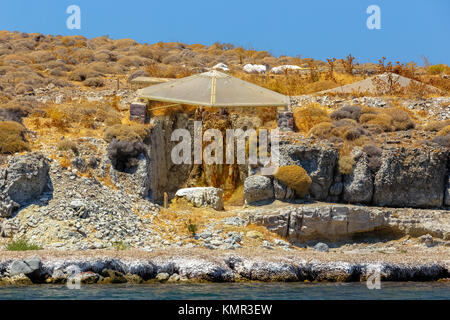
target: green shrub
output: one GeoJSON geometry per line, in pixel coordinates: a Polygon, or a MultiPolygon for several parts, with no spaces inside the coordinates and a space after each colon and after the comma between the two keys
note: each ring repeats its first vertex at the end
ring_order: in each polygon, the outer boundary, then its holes
{"type": "Polygon", "coordinates": [[[112,244],[113,248],[120,251],[125,250],[126,250],[130,247],[122,241],[117,241],[112,244]]]}
{"type": "Polygon", "coordinates": [[[191,234],[194,237],[196,234],[198,228],[197,224],[191,222],[190,218],[188,222],[186,225],[186,226],[188,230],[191,234]]]}
{"type": "Polygon", "coordinates": [[[275,178],[289,187],[294,190],[299,197],[304,197],[308,192],[312,181],[305,169],[300,166],[294,165],[285,166],[279,167],[276,171],[274,175],[275,178]]]}
{"type": "Polygon", "coordinates": [[[43,249],[37,245],[33,244],[29,242],[25,239],[18,239],[20,240],[11,241],[11,242],[7,244],[6,249],[9,251],[23,251],[34,250],[38,250],[43,249]]]}

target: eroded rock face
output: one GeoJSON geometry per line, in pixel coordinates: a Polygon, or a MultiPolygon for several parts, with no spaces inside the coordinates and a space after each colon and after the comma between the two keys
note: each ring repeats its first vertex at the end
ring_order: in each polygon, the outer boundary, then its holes
{"type": "Polygon", "coordinates": [[[310,188],[310,193],[313,199],[322,200],[326,199],[329,193],[330,186],[332,186],[335,167],[338,159],[338,151],[330,147],[324,147],[317,145],[288,145],[280,145],[280,166],[291,165],[298,165],[303,167],[311,178],[312,182],[310,188]]]}
{"type": "Polygon", "coordinates": [[[450,236],[449,220],[447,212],[440,210],[406,209],[381,208],[338,204],[308,204],[306,205],[290,205],[286,207],[265,210],[257,208],[249,209],[242,213],[253,223],[264,226],[269,230],[293,241],[300,241],[318,239],[336,240],[349,238],[359,234],[369,233],[381,230],[395,234],[418,236],[427,233],[439,238],[446,239],[450,236]]]}
{"type": "Polygon", "coordinates": [[[150,162],[149,170],[150,182],[150,190],[151,198],[156,202],[161,202],[166,191],[171,199],[178,189],[184,185],[189,178],[193,165],[191,164],[173,164],[171,157],[172,148],[180,142],[176,141],[171,141],[171,137],[173,130],[181,128],[187,129],[191,134],[191,138],[193,142],[193,121],[189,119],[185,114],[180,113],[172,116],[165,116],[153,118],[151,121],[152,128],[150,136],[149,154],[150,162]]]}
{"type": "Polygon", "coordinates": [[[255,176],[250,176],[245,180],[244,185],[244,197],[247,203],[253,203],[263,201],[272,200],[274,197],[274,189],[272,179],[266,176],[254,175],[255,176]]]}
{"type": "Polygon", "coordinates": [[[47,184],[49,167],[48,160],[42,154],[36,153],[32,153],[26,155],[13,157],[9,160],[7,168],[4,168],[0,174],[0,217],[9,217],[14,210],[40,196],[43,192],[47,184]]]}
{"type": "Polygon", "coordinates": [[[273,180],[274,190],[274,195],[275,199],[282,200],[289,200],[294,198],[295,196],[295,191],[278,180],[274,178],[273,180]]]}
{"type": "Polygon", "coordinates": [[[362,203],[367,204],[371,202],[373,193],[373,180],[371,172],[368,164],[368,160],[367,155],[363,152],[358,149],[353,153],[353,155],[355,162],[354,168],[352,173],[344,176],[343,191],[343,200],[350,203],[362,203]]]}
{"type": "Polygon", "coordinates": [[[422,149],[384,150],[381,160],[382,164],[375,177],[374,182],[374,189],[373,204],[380,206],[407,207],[439,207],[443,205],[445,180],[447,176],[447,163],[449,155],[449,151],[435,150],[424,148],[422,149]]]}
{"type": "Polygon", "coordinates": [[[175,196],[180,198],[184,198],[196,206],[196,207],[207,206],[214,208],[216,210],[223,210],[223,190],[219,188],[209,187],[194,187],[192,188],[185,188],[181,189],[176,192],[175,196]]]}
{"type": "Polygon", "coordinates": [[[450,207],[450,176],[448,176],[447,183],[445,189],[444,204],[445,206],[450,207]]]}

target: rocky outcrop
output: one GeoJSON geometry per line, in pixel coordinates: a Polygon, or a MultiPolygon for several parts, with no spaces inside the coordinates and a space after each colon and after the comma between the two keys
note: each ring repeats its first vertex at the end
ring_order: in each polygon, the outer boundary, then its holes
{"type": "Polygon", "coordinates": [[[168,193],[170,199],[172,198],[178,189],[183,186],[189,178],[193,165],[191,164],[173,164],[171,157],[171,152],[174,146],[180,142],[171,140],[172,131],[178,128],[187,129],[191,134],[192,142],[193,140],[193,120],[188,119],[187,114],[179,113],[172,116],[155,117],[151,121],[151,127],[149,151],[150,163],[149,169],[150,181],[150,196],[152,200],[159,203],[163,201],[164,196],[164,192],[168,193]]]}
{"type": "MultiPolygon", "coordinates": [[[[338,152],[330,146],[319,144],[312,146],[285,144],[280,146],[280,166],[296,164],[302,166],[311,178],[310,198],[316,200],[325,200],[331,202],[340,202],[394,207],[433,208],[449,206],[450,200],[448,171],[449,151],[443,149],[426,147],[405,149],[401,148],[384,149],[380,160],[381,166],[374,169],[367,154],[357,147],[352,153],[355,162],[352,173],[346,175],[339,173],[337,164],[338,152]]],[[[245,184],[249,186],[247,194],[249,198],[253,193],[258,200],[273,198],[281,200],[290,200],[295,197],[291,190],[275,179],[271,179],[272,187],[268,178],[253,178],[249,177],[245,184]]]]}
{"type": "Polygon", "coordinates": [[[274,189],[272,179],[266,176],[257,175],[253,175],[245,179],[244,186],[244,198],[247,203],[252,203],[270,200],[274,199],[274,189]]]}
{"type": "Polygon", "coordinates": [[[444,204],[445,206],[450,207],[450,174],[447,179],[447,183],[445,189],[444,204]]]}
{"type": "Polygon", "coordinates": [[[183,198],[185,199],[196,207],[207,206],[214,208],[216,210],[223,210],[223,190],[219,188],[209,187],[194,187],[192,188],[184,188],[177,191],[175,195],[176,198],[183,198]]]}
{"type": "Polygon", "coordinates": [[[369,167],[367,154],[358,149],[353,152],[353,156],[355,163],[352,173],[344,176],[343,191],[343,200],[349,203],[360,203],[367,204],[371,202],[373,193],[373,180],[371,172],[369,167]]]}
{"type": "Polygon", "coordinates": [[[37,279],[40,275],[41,261],[39,257],[33,256],[35,257],[30,257],[23,260],[14,260],[11,264],[8,269],[8,275],[11,277],[21,275],[23,274],[31,279],[37,279]]]}
{"type": "Polygon", "coordinates": [[[406,209],[383,208],[336,204],[319,204],[290,205],[274,209],[262,209],[258,208],[245,210],[242,214],[248,218],[253,223],[264,226],[269,230],[293,241],[304,241],[314,239],[327,239],[332,241],[350,238],[354,236],[379,232],[389,233],[395,235],[404,235],[419,236],[427,233],[443,239],[450,239],[450,218],[446,211],[436,210],[406,209]]]}
{"type": "MultiPolygon", "coordinates": [[[[245,255],[224,253],[224,255],[216,257],[195,255],[183,257],[176,256],[161,256],[143,260],[136,259],[106,258],[95,258],[83,257],[62,259],[48,258],[42,261],[39,271],[42,277],[32,281],[23,274],[10,276],[6,273],[0,273],[0,285],[11,285],[41,283],[64,283],[71,279],[79,279],[82,284],[107,284],[128,282],[135,283],[191,281],[203,281],[228,282],[248,280],[265,281],[338,281],[345,282],[366,280],[376,269],[380,274],[381,281],[413,281],[436,280],[449,277],[449,269],[445,262],[418,262],[412,263],[384,261],[348,261],[306,260],[298,255],[258,257],[245,255]]],[[[0,269],[8,269],[16,260],[0,261],[0,269]]],[[[322,249],[324,251],[316,254],[325,255],[331,254],[322,249]]]]}
{"type": "Polygon", "coordinates": [[[322,200],[327,198],[331,184],[333,183],[333,179],[335,168],[338,158],[338,151],[331,147],[326,147],[319,145],[294,145],[287,144],[283,145],[280,145],[280,166],[291,165],[298,165],[302,167],[306,170],[312,181],[310,188],[310,193],[313,199],[322,200]]]}
{"type": "Polygon", "coordinates": [[[381,166],[376,175],[374,181],[374,187],[373,204],[379,206],[408,207],[426,208],[427,207],[439,207],[443,205],[445,180],[447,176],[447,163],[449,155],[448,151],[430,149],[425,147],[420,149],[400,149],[384,150],[382,155],[381,166]]]}
{"type": "Polygon", "coordinates": [[[278,180],[279,179],[274,178],[273,180],[274,194],[275,199],[282,200],[290,200],[294,198],[295,196],[295,191],[278,180]]]}
{"type": "Polygon", "coordinates": [[[8,217],[12,215],[13,210],[25,205],[42,194],[47,184],[49,167],[48,160],[42,155],[38,153],[32,153],[22,156],[18,156],[10,158],[7,168],[2,169],[0,173],[0,217],[8,217]]]}

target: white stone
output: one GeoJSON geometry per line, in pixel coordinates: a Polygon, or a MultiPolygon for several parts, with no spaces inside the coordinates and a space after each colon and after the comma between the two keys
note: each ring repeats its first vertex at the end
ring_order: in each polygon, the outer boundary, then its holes
{"type": "Polygon", "coordinates": [[[184,198],[188,201],[192,203],[195,207],[208,206],[213,208],[216,210],[223,210],[223,190],[219,188],[209,187],[193,187],[191,188],[187,188],[179,189],[176,193],[176,197],[184,198]]]}

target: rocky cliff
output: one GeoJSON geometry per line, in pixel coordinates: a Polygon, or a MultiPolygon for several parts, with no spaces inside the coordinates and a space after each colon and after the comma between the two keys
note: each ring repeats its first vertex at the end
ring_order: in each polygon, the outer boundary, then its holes
{"type": "MultiPolygon", "coordinates": [[[[351,156],[354,160],[352,172],[348,174],[339,173],[339,153],[331,145],[315,144],[306,141],[301,144],[285,144],[280,146],[280,166],[292,164],[302,166],[311,178],[312,182],[307,199],[346,203],[364,204],[378,206],[424,208],[435,208],[448,206],[449,201],[448,197],[449,157],[450,153],[448,149],[424,146],[419,148],[387,147],[383,148],[376,160],[380,164],[374,167],[371,156],[359,148],[354,149],[351,156]]],[[[293,197],[288,193],[284,192],[285,196],[274,196],[274,188],[280,189],[280,182],[268,176],[263,184],[257,188],[247,188],[245,196],[248,203],[264,200],[277,199],[288,199],[293,197]],[[266,181],[271,178],[271,183],[266,181]]],[[[249,177],[248,185],[253,184],[254,177],[249,177]]]]}

